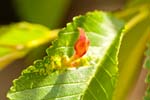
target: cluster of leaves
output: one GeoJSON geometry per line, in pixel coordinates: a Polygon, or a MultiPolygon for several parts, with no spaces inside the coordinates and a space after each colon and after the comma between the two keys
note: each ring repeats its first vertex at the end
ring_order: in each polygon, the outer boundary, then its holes
{"type": "Polygon", "coordinates": [[[13,82],[15,84],[11,88],[7,96],[9,99],[22,100],[42,100],[40,99],[48,100],[46,99],[71,100],[77,99],[90,100],[94,99],[97,100],[101,99],[104,100],[110,100],[112,97],[118,73],[118,69],[117,65],[118,63],[117,56],[121,40],[122,35],[123,23],[113,17],[109,14],[102,12],[97,11],[88,13],[84,16],[75,17],[72,23],[67,24],[66,28],[62,29],[59,33],[58,39],[54,41],[52,46],[47,49],[47,56],[42,60],[35,61],[30,67],[23,71],[21,76],[13,82]],[[64,64],[64,59],[70,58],[74,52],[74,45],[77,39],[78,39],[79,33],[77,29],[79,27],[84,29],[87,36],[89,38],[90,44],[89,48],[87,52],[83,57],[78,59],[79,62],[86,61],[89,63],[87,64],[85,63],[77,68],[70,68],[64,64]]]}

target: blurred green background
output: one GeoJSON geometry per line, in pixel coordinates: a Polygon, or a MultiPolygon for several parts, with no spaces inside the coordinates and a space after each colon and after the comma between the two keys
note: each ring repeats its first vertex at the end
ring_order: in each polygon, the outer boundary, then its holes
{"type": "Polygon", "coordinates": [[[48,26],[50,28],[58,28],[64,26],[66,22],[70,21],[72,18],[74,16],[85,13],[85,12],[98,9],[108,11],[114,11],[121,8],[123,5],[125,1],[125,0],[85,0],[87,1],[79,0],[38,0],[1,0],[0,3],[0,24],[6,24],[14,22],[23,21],[27,21],[31,22],[38,23],[48,26]]]}

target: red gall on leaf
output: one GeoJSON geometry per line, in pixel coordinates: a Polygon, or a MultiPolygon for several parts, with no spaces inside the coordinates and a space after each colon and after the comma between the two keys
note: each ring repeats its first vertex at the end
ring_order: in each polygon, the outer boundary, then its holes
{"type": "Polygon", "coordinates": [[[79,37],[76,42],[74,46],[75,52],[71,59],[75,60],[81,57],[87,52],[90,42],[88,38],[85,33],[84,29],[80,28],[78,28],[80,35],[79,33],[79,37]]]}
{"type": "Polygon", "coordinates": [[[80,65],[80,61],[76,60],[79,58],[80,58],[87,52],[90,42],[88,38],[85,33],[84,29],[80,28],[78,28],[79,33],[79,37],[75,43],[74,47],[75,51],[75,52],[71,58],[67,60],[66,58],[64,62],[66,63],[63,65],[71,66],[71,67],[80,65]]]}

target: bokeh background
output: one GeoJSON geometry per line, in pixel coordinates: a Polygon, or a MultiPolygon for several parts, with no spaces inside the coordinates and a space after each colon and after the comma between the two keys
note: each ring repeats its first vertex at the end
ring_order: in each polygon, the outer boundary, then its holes
{"type": "Polygon", "coordinates": [[[58,28],[64,26],[66,22],[70,21],[72,18],[73,17],[77,15],[82,14],[88,11],[96,10],[96,9],[108,11],[115,11],[122,8],[122,7],[125,3],[125,0],[84,0],[44,0],[45,1],[37,0],[1,0],[0,3],[0,25],[7,24],[14,22],[23,21],[27,21],[31,22],[38,23],[45,25],[51,28],[58,28]]]}

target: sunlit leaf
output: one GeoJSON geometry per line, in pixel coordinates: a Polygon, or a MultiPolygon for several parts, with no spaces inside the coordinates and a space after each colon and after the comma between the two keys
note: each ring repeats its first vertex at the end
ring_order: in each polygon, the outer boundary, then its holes
{"type": "Polygon", "coordinates": [[[118,70],[117,63],[118,65],[117,57],[122,35],[123,23],[115,18],[111,15],[103,12],[96,11],[94,12],[90,12],[83,16],[79,16],[74,18],[72,23],[67,24],[66,28],[62,29],[59,33],[58,39],[54,41],[52,46],[47,49],[48,56],[44,57],[42,60],[35,61],[33,65],[32,65],[22,72],[21,76],[18,79],[14,80],[13,85],[10,90],[7,96],[10,100],[54,100],[52,99],[62,100],[111,100],[116,83],[117,78],[118,74],[118,70]],[[84,30],[86,35],[90,42],[90,46],[84,56],[80,57],[76,60],[77,64],[76,66],[70,66],[66,64],[71,58],[74,53],[74,46],[76,42],[79,38],[80,33],[78,29],[79,27],[84,30]]]}
{"type": "Polygon", "coordinates": [[[24,56],[33,48],[42,44],[49,42],[55,37],[56,37],[56,33],[54,34],[51,33],[48,28],[45,27],[37,24],[32,24],[25,22],[21,22],[19,23],[13,24],[6,26],[1,26],[0,29],[0,69],[1,69],[8,64],[13,61],[24,56]]]}

